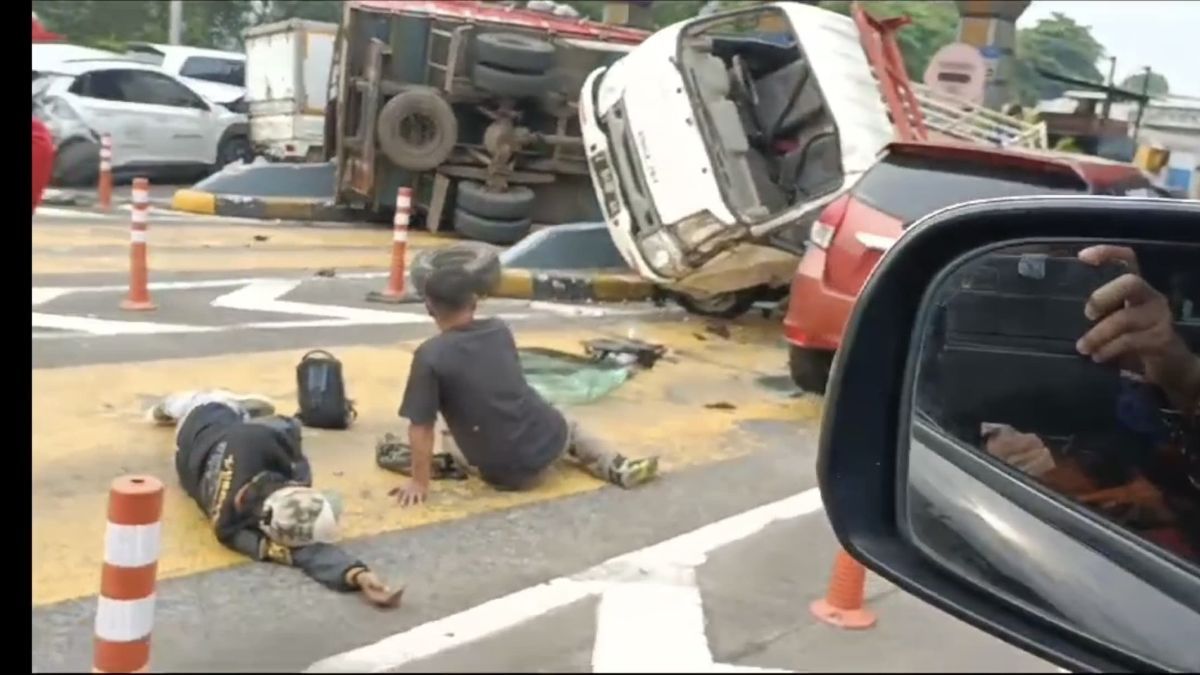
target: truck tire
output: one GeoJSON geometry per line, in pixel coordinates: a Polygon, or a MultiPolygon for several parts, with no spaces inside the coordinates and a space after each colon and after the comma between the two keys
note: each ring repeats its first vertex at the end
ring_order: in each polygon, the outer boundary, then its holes
{"type": "Polygon", "coordinates": [[[824,394],[830,373],[834,352],[810,349],[789,345],[789,371],[794,384],[802,390],[809,393],[824,394]]]}
{"type": "Polygon", "coordinates": [[[427,171],[440,165],[448,159],[458,139],[458,122],[452,107],[436,90],[428,87],[414,87],[391,97],[380,111],[376,123],[377,138],[380,149],[396,167],[411,171],[427,171]]]}
{"type": "Polygon", "coordinates": [[[475,62],[518,73],[544,73],[554,66],[555,49],[552,44],[543,40],[515,33],[497,32],[481,34],[477,37],[475,43],[475,62]]]}
{"type": "Polygon", "coordinates": [[[457,195],[455,205],[459,208],[478,216],[503,220],[515,220],[529,217],[532,212],[535,191],[525,186],[513,186],[504,192],[489,192],[484,184],[472,181],[460,181],[457,185],[457,195]]]}
{"type": "Polygon", "coordinates": [[[510,245],[518,241],[528,234],[531,228],[531,219],[527,218],[511,220],[494,219],[476,215],[459,208],[454,211],[454,227],[459,234],[473,240],[499,245],[510,245]]]}
{"type": "Polygon", "coordinates": [[[683,294],[676,294],[676,302],[691,314],[707,317],[722,319],[733,319],[741,316],[751,309],[759,297],[759,288],[751,288],[718,294],[704,298],[698,298],[683,294]]]}
{"type": "Polygon", "coordinates": [[[498,249],[492,245],[480,242],[464,241],[444,248],[423,250],[414,256],[409,272],[413,286],[419,293],[423,293],[425,283],[434,270],[449,267],[456,267],[466,270],[477,282],[476,293],[482,296],[490,294],[500,282],[501,266],[498,249]]]}
{"type": "Polygon", "coordinates": [[[476,86],[485,91],[498,95],[516,98],[535,98],[551,90],[552,79],[550,73],[538,73],[534,74],[513,72],[480,63],[476,63],[472,70],[472,81],[476,86]]]}
{"type": "Polygon", "coordinates": [[[99,145],[89,141],[78,140],[70,142],[59,148],[55,154],[50,184],[60,187],[70,187],[93,186],[97,185],[99,166],[99,145]]]}

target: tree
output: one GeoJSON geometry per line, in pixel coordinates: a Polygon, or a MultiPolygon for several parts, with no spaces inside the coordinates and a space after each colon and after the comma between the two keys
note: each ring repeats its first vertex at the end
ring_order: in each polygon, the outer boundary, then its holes
{"type": "Polygon", "coordinates": [[[1037,72],[1038,68],[1070,77],[1103,84],[1103,77],[1095,64],[1105,56],[1105,50],[1094,38],[1089,27],[1080,25],[1068,16],[1055,12],[1048,18],[1039,20],[1035,26],[1017,32],[1016,61],[1013,73],[1018,101],[1026,105],[1033,105],[1042,100],[1060,97],[1071,85],[1046,78],[1037,72]]]}
{"type": "Polygon", "coordinates": [[[1168,80],[1162,74],[1150,71],[1148,75],[1145,73],[1138,73],[1127,77],[1121,82],[1120,87],[1126,90],[1141,94],[1144,86],[1147,94],[1155,97],[1159,97],[1168,95],[1170,91],[1168,80]],[[1148,83],[1145,81],[1148,76],[1149,80],[1148,83]]]}

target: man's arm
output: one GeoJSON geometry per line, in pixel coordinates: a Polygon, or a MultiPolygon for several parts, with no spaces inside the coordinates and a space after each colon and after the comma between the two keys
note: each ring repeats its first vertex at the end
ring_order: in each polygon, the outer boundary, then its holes
{"type": "Polygon", "coordinates": [[[435,425],[440,405],[440,395],[438,379],[425,350],[419,348],[414,356],[399,415],[409,420],[409,440],[411,451],[412,477],[400,495],[401,506],[406,506],[421,503],[428,493],[431,478],[435,425]]]}

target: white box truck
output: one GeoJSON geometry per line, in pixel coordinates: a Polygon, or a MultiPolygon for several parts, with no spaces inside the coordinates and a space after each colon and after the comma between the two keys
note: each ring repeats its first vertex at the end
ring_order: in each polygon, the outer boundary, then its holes
{"type": "Polygon", "coordinates": [[[337,29],[336,24],[293,19],[249,28],[243,33],[246,56],[246,87],[251,141],[257,153],[277,161],[323,161],[324,116],[328,94],[328,86],[337,29]]]}

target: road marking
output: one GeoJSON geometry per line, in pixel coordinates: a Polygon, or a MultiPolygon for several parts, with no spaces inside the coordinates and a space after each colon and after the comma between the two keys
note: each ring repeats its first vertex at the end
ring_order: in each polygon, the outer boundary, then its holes
{"type": "MultiPolygon", "coordinates": [[[[465,645],[593,595],[604,595],[627,584],[658,584],[672,574],[693,574],[711,552],[754,534],[772,523],[818,512],[823,509],[818,488],[812,488],[796,495],[744,512],[648,547],[618,556],[573,576],[557,578],[411,629],[363,647],[323,659],[309,667],[305,672],[382,672],[465,645]]],[[[629,663],[639,651],[609,640],[600,641],[601,633],[613,635],[612,621],[630,621],[630,597],[621,590],[605,612],[603,597],[598,610],[597,643],[593,650],[593,663],[629,663]],[[629,653],[619,656],[611,653],[618,648],[629,653]]],[[[692,617],[690,633],[672,634],[675,644],[654,642],[652,652],[658,652],[664,663],[708,664],[704,667],[711,672],[761,672],[755,669],[713,663],[705,637],[701,652],[692,617]],[[670,654],[670,648],[687,650],[670,654]]],[[[666,627],[661,622],[651,628],[657,638],[666,627]]],[[[648,612],[644,599],[636,611],[648,612]]]]}
{"type": "MultiPolygon", "coordinates": [[[[364,272],[362,273],[343,273],[334,278],[318,277],[261,277],[165,282],[149,282],[148,289],[152,291],[207,289],[242,286],[258,282],[291,280],[321,282],[334,281],[338,279],[352,279],[359,280],[366,279],[387,278],[389,272],[364,272]]],[[[61,287],[37,287],[33,288],[35,299],[39,292],[52,292],[58,295],[81,293],[100,293],[123,292],[129,288],[126,284],[103,286],[61,287]]]]}
{"type": "MultiPolygon", "coordinates": [[[[86,333],[91,335],[106,336],[140,334],[158,334],[208,332],[218,330],[211,327],[177,324],[135,321],[122,321],[32,312],[32,328],[48,328],[86,333]]],[[[35,333],[35,339],[47,339],[48,335],[38,338],[35,333]]],[[[60,336],[55,334],[55,338],[60,336]]]]}
{"type": "Polygon", "coordinates": [[[422,314],[386,311],[280,300],[278,298],[292,291],[301,284],[303,280],[288,280],[282,279],[255,282],[218,297],[209,304],[215,307],[262,312],[275,312],[296,315],[317,316],[327,318],[337,318],[358,324],[379,324],[384,325],[426,323],[432,322],[429,316],[422,314]]]}

